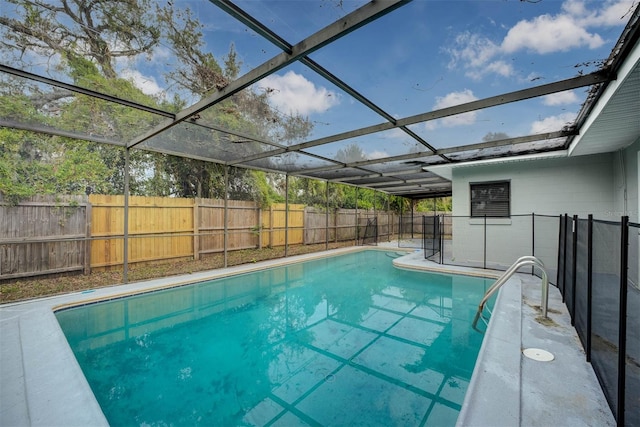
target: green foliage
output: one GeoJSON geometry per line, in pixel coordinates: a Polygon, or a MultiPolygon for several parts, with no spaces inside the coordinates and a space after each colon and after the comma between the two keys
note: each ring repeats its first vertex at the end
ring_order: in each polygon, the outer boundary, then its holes
{"type": "Polygon", "coordinates": [[[107,194],[111,191],[108,185],[108,178],[110,174],[110,170],[100,157],[95,156],[91,144],[79,141],[65,140],[61,145],[60,150],[63,154],[55,161],[50,163],[53,170],[52,185],[56,194],[84,194],[89,188],[93,192],[107,194]]]}
{"type": "Polygon", "coordinates": [[[84,194],[87,188],[90,187],[102,192],[109,192],[107,177],[110,172],[104,163],[92,153],[92,145],[88,143],[43,135],[25,131],[16,131],[0,127],[0,192],[5,198],[15,201],[37,194],[84,194]]]}
{"type": "Polygon", "coordinates": [[[303,204],[320,208],[326,208],[326,183],[321,181],[300,177],[289,177],[289,202],[296,204],[303,204]]]}
{"type": "MultiPolygon", "coordinates": [[[[241,64],[235,46],[231,45],[228,54],[220,61],[206,50],[202,25],[195,14],[178,2],[168,2],[155,8],[149,0],[115,0],[108,2],[64,1],[65,8],[50,0],[43,0],[36,6],[30,0],[11,0],[15,7],[15,17],[0,18],[0,28],[4,41],[0,48],[22,67],[29,58],[24,52],[37,51],[40,55],[56,58],[50,70],[76,85],[152,107],[177,113],[187,105],[177,94],[171,99],[159,98],[145,94],[128,79],[117,74],[116,58],[137,61],[153,52],[161,42],[175,54],[175,66],[165,77],[170,84],[178,85],[187,99],[203,97],[225,86],[240,74],[241,64]]],[[[122,147],[71,140],[28,132],[0,128],[0,191],[8,197],[20,198],[39,193],[122,193],[124,189],[124,151],[122,147]]],[[[150,113],[73,92],[9,78],[0,82],[0,118],[49,126],[63,131],[103,138],[124,145],[166,119],[150,113]]],[[[268,93],[245,90],[202,112],[192,119],[233,131],[232,135],[197,126],[189,126],[190,133],[176,130],[162,134],[163,149],[187,145],[213,155],[217,143],[238,159],[263,150],[253,139],[271,139],[281,141],[300,141],[311,133],[312,124],[307,117],[284,115],[269,106],[268,93]]],[[[130,152],[131,175],[130,187],[133,194],[190,197],[224,197],[226,191],[231,198],[256,200],[265,205],[284,199],[264,173],[232,168],[228,170],[229,186],[224,188],[225,169],[222,165],[156,153],[134,150],[130,152]]]]}
{"type": "Polygon", "coordinates": [[[450,212],[452,209],[452,201],[451,197],[439,197],[441,198],[429,199],[425,199],[421,200],[416,204],[414,208],[416,212],[434,212],[434,201],[435,203],[435,209],[439,212],[450,212]]]}
{"type": "MultiPolygon", "coordinates": [[[[328,202],[329,208],[359,209],[366,210],[373,209],[386,210],[388,206],[391,210],[396,208],[391,203],[395,196],[389,196],[383,193],[370,189],[359,188],[352,186],[341,184],[329,183],[328,202]]],[[[327,182],[298,177],[291,177],[289,184],[289,199],[291,203],[298,203],[316,207],[322,209],[327,208],[327,182]]]]}
{"type": "Polygon", "coordinates": [[[339,150],[336,155],[336,160],[346,163],[352,163],[360,161],[368,160],[367,156],[361,147],[356,144],[352,144],[348,146],[339,150]]]}
{"type": "Polygon", "coordinates": [[[276,192],[272,184],[268,181],[266,173],[261,171],[252,171],[251,174],[253,187],[255,192],[253,199],[258,202],[261,208],[266,208],[275,203],[281,203],[285,201],[284,197],[276,192]]]}

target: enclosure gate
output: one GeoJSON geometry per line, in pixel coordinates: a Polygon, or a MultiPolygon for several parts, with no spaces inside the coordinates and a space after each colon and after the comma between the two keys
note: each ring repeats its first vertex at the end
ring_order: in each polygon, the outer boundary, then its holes
{"type": "Polygon", "coordinates": [[[378,240],[378,234],[377,217],[367,219],[367,222],[363,236],[362,245],[376,245],[378,240]]]}
{"type": "Polygon", "coordinates": [[[431,216],[422,216],[422,247],[424,254],[424,258],[441,263],[442,263],[441,249],[442,247],[442,231],[443,229],[442,224],[443,220],[440,215],[435,215],[431,216]]]}

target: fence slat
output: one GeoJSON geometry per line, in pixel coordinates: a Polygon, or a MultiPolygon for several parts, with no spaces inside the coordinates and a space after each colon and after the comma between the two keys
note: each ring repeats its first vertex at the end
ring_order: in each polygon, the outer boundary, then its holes
{"type": "Polygon", "coordinates": [[[0,195],[0,280],[81,270],[85,269],[87,256],[85,249],[87,198],[83,196],[35,196],[15,205],[4,203],[0,195]]]}

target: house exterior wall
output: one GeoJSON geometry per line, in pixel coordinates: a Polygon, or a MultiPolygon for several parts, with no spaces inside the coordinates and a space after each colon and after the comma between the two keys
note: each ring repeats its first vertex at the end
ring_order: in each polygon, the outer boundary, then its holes
{"type": "Polygon", "coordinates": [[[611,211],[617,208],[614,202],[614,195],[612,191],[614,171],[614,154],[607,153],[596,155],[556,159],[545,159],[455,168],[453,172],[453,215],[470,215],[470,199],[469,184],[477,182],[509,180],[511,184],[511,214],[527,214],[534,213],[552,215],[567,214],[576,214],[582,217],[592,213],[595,218],[611,220],[611,211]]]}
{"type": "MultiPolygon", "coordinates": [[[[614,184],[616,153],[605,153],[596,155],[571,158],[543,159],[460,167],[453,169],[452,181],[453,193],[453,230],[452,253],[455,262],[460,263],[499,268],[507,267],[521,256],[531,254],[532,248],[532,222],[531,213],[554,216],[563,214],[578,215],[583,218],[592,213],[596,219],[617,220],[613,216],[618,208],[612,188],[614,184]],[[470,217],[470,183],[497,181],[510,180],[511,218],[497,219],[487,219],[486,242],[491,251],[484,252],[485,231],[484,219],[454,218],[458,216],[470,217]],[[516,216],[520,214],[530,214],[527,216],[516,216]]],[[[536,255],[543,253],[554,254],[558,231],[556,218],[544,218],[546,226],[536,223],[536,255]],[[547,239],[539,233],[548,233],[547,239]],[[544,247],[547,240],[550,247],[544,247]]],[[[556,265],[557,259],[541,259],[547,265],[556,265]]]]}
{"type": "Polygon", "coordinates": [[[639,190],[639,181],[638,166],[640,155],[640,138],[631,145],[625,149],[614,153],[614,171],[613,184],[614,206],[610,216],[616,220],[623,215],[628,215],[631,222],[640,222],[639,190]]]}

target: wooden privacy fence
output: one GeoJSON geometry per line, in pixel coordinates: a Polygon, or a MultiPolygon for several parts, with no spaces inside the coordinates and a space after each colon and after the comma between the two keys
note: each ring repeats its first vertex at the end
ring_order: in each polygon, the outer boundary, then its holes
{"type": "Polygon", "coordinates": [[[397,215],[392,212],[367,210],[343,209],[333,209],[328,212],[323,210],[312,207],[305,208],[304,232],[304,244],[312,244],[323,243],[327,241],[332,242],[344,241],[361,239],[364,228],[369,218],[378,217],[378,236],[380,240],[389,239],[396,234],[397,224],[397,215]]]}
{"type": "Polygon", "coordinates": [[[90,260],[88,238],[90,238],[91,206],[88,202],[86,196],[48,197],[36,196],[23,201],[17,205],[6,203],[0,194],[0,279],[7,279],[75,271],[89,272],[90,260]]]}
{"type": "MultiPolygon", "coordinates": [[[[129,241],[128,261],[132,263],[190,257],[194,256],[194,199],[151,197],[142,197],[130,196],[129,201],[128,229],[129,241]]],[[[92,206],[91,231],[91,268],[97,268],[124,264],[124,195],[92,195],[88,198],[92,206]]]]}
{"type": "MultiPolygon", "coordinates": [[[[237,250],[302,244],[312,244],[352,240],[357,244],[368,218],[378,217],[379,239],[391,238],[397,227],[397,216],[392,213],[345,209],[323,210],[296,204],[288,204],[288,217],[286,204],[276,204],[262,210],[255,202],[196,198],[192,199],[130,196],[128,204],[128,263],[134,263],[192,258],[197,260],[203,255],[222,252],[226,250],[237,250]]],[[[119,195],[91,195],[63,197],[44,196],[36,197],[14,205],[0,201],[0,280],[46,274],[107,268],[124,264],[125,198],[119,195]]]]}
{"type": "Polygon", "coordinates": [[[285,245],[285,236],[290,244],[301,244],[305,243],[304,239],[305,221],[305,205],[299,204],[289,204],[289,218],[287,223],[286,218],[286,204],[272,204],[269,208],[262,211],[262,224],[258,225],[261,236],[261,246],[267,246],[272,247],[285,245]],[[288,235],[286,235],[287,224],[289,228],[288,235]]]}
{"type": "MultiPolygon", "coordinates": [[[[131,196],[129,200],[129,262],[133,263],[183,258],[199,259],[201,255],[223,252],[226,244],[227,250],[238,250],[269,246],[281,246],[285,244],[285,205],[275,205],[262,211],[255,202],[227,200],[225,217],[225,201],[217,199],[190,199],[131,196]]],[[[124,196],[91,195],[89,199],[93,207],[92,225],[91,264],[92,268],[120,265],[124,262],[123,244],[124,224],[124,196]]],[[[304,205],[289,205],[289,244],[300,244],[304,225],[304,205]]]]}

